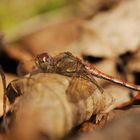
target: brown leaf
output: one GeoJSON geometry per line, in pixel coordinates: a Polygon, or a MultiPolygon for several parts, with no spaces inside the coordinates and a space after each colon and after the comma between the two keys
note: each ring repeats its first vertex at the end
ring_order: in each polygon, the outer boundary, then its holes
{"type": "MultiPolygon", "coordinates": [[[[0,81],[0,117],[2,115],[3,111],[2,107],[3,105],[3,95],[4,93],[3,88],[3,84],[1,80],[0,81]]],[[[5,77],[6,75],[6,81],[8,85],[12,80],[13,80],[18,77],[14,76],[16,75],[8,74],[6,72],[5,77]]]]}
{"type": "Polygon", "coordinates": [[[119,138],[121,140],[127,139],[128,140],[132,140],[136,138],[136,139],[140,139],[139,132],[140,126],[140,122],[139,118],[140,114],[140,109],[139,111],[134,113],[133,111],[133,114],[131,113],[130,112],[124,115],[118,119],[113,121],[114,122],[110,123],[102,129],[97,131],[96,131],[86,134],[81,135],[77,138],[74,140],[93,140],[91,139],[98,140],[106,140],[104,139],[113,140],[111,139],[117,140],[119,138]]]}
{"type": "Polygon", "coordinates": [[[96,56],[97,52],[98,51],[93,51],[91,50],[95,50],[95,48],[99,49],[99,47],[103,50],[107,49],[105,50],[107,51],[99,51],[99,53],[102,53],[102,55],[108,55],[108,57],[115,57],[128,51],[134,52],[138,47],[139,46],[140,38],[139,40],[140,33],[139,31],[140,15],[137,11],[139,10],[140,2],[139,0],[134,0],[136,1],[125,1],[121,3],[118,7],[114,8],[111,12],[109,11],[105,13],[105,12],[98,15],[84,25],[83,27],[85,31],[85,34],[83,34],[83,41],[81,44],[82,48],[86,47],[90,48],[91,52],[89,51],[91,55],[91,53],[96,56]],[[97,40],[96,42],[93,40],[97,40]]]}

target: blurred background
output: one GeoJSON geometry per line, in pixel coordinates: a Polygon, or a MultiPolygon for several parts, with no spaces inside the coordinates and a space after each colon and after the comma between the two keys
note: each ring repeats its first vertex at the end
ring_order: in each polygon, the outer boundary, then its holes
{"type": "Polygon", "coordinates": [[[39,0],[41,1],[33,0],[28,1],[16,0],[1,0],[0,5],[0,30],[8,33],[8,31],[12,30],[15,26],[35,16],[43,14],[57,9],[63,7],[67,4],[66,0],[39,0]]]}

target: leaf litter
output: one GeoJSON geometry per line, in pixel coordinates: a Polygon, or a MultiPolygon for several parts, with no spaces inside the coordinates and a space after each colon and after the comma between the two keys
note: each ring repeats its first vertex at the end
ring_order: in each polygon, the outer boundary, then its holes
{"type": "MultiPolygon", "coordinates": [[[[40,76],[44,74],[37,74],[30,77],[26,76],[28,80],[24,80],[24,78],[19,78],[19,80],[12,81],[8,87],[8,97],[11,103],[10,110],[13,110],[13,114],[9,117],[10,122],[12,122],[13,124],[8,135],[2,135],[2,138],[8,139],[10,137],[12,139],[13,136],[13,139],[17,137],[17,139],[35,139],[34,137],[38,139],[40,138],[40,134],[42,138],[52,138],[54,136],[60,138],[67,134],[74,127],[85,121],[87,122],[91,115],[96,114],[97,115],[97,121],[99,117],[99,120],[102,118],[102,115],[99,114],[108,113],[108,112],[112,113],[111,109],[118,108],[122,109],[123,107],[130,105],[134,103],[134,100],[139,100],[139,93],[138,92],[135,93],[125,88],[119,86],[113,85],[108,82],[97,79],[97,81],[104,89],[104,92],[102,96],[99,91],[96,89],[96,87],[93,87],[91,89],[94,89],[94,99],[96,99],[94,103],[96,105],[94,106],[95,110],[89,111],[93,107],[91,105],[91,97],[92,95],[89,90],[86,89],[90,87],[92,83],[86,81],[80,78],[74,78],[74,81],[71,79],[71,77],[65,77],[65,76],[57,75],[57,74],[48,74],[47,73],[45,75],[47,75],[45,80],[44,76],[40,76]],[[72,123],[69,123],[70,125],[67,125],[69,128],[64,131],[62,126],[61,129],[58,127],[57,123],[63,125],[67,121],[64,121],[64,117],[66,120],[70,120],[70,118],[74,118],[65,113],[63,114],[63,110],[65,107],[64,103],[62,102],[64,97],[62,97],[62,101],[60,101],[62,105],[55,103],[60,106],[60,121],[58,123],[55,113],[57,114],[57,111],[58,108],[49,110],[49,112],[43,108],[41,105],[37,106],[36,103],[39,102],[37,97],[43,96],[43,98],[41,97],[40,100],[44,98],[44,101],[46,105],[46,108],[53,106],[53,96],[55,96],[57,92],[60,94],[57,90],[60,88],[64,93],[63,95],[68,98],[64,99],[72,104],[68,105],[70,108],[74,108],[72,106],[76,108],[73,112],[75,117],[77,111],[79,109],[79,120],[72,123]],[[43,125],[45,119],[43,118],[43,114],[45,118],[44,112],[46,112],[46,118],[51,119],[51,121],[48,121],[48,127],[42,127],[40,121],[42,122],[43,125]],[[51,81],[51,79],[64,79],[66,81],[66,85],[61,83],[61,80],[57,80],[56,85],[59,85],[56,87],[54,85],[55,82],[51,81]],[[30,118],[29,121],[26,122],[24,118],[20,121],[21,116],[24,114],[25,118],[30,118]],[[25,130],[28,128],[27,131],[21,131],[21,124],[25,130]],[[33,78],[34,80],[32,81],[32,77],[38,77],[37,82],[34,81],[36,78],[33,78]],[[68,87],[73,87],[73,86],[70,86],[70,83],[74,83],[74,89],[68,87]],[[33,121],[33,117],[35,123],[38,122],[36,126],[31,123],[33,121]],[[67,91],[66,89],[73,92],[70,92],[70,96],[65,91],[67,91]],[[27,110],[33,110],[30,115],[27,110]],[[85,105],[83,102],[86,100],[88,105],[85,105]],[[10,96],[11,91],[13,96],[10,96]],[[62,87],[65,87],[65,91],[62,87]],[[39,106],[43,109],[39,109],[39,106]],[[39,79],[44,79],[44,81],[39,79]],[[48,103],[45,102],[46,99],[48,103]],[[37,134],[39,138],[36,137],[37,134]],[[50,82],[50,85],[47,84],[50,82]],[[82,91],[85,91],[85,94],[82,91]],[[42,90],[45,89],[46,91],[42,90]],[[83,84],[84,86],[81,86],[83,84]],[[35,87],[34,90],[33,87],[35,87]],[[34,93],[31,92],[34,91],[34,93]],[[87,112],[85,110],[87,109],[87,112]],[[88,117],[85,117],[87,115],[88,117]],[[53,127],[53,125],[56,127],[53,127]]],[[[82,28],[80,39],[77,40],[65,48],[66,50],[74,50],[74,52],[77,52],[79,57],[90,56],[92,58],[104,58],[95,64],[96,67],[105,73],[116,77],[123,77],[127,80],[135,83],[136,75],[134,73],[139,73],[139,38],[138,39],[139,33],[137,20],[133,20],[133,18],[138,19],[139,15],[137,11],[137,8],[139,4],[138,0],[135,1],[128,1],[122,3],[110,11],[100,13],[88,21],[86,20],[82,28]],[[129,60],[126,60],[127,64],[122,66],[125,69],[125,76],[124,73],[118,72],[117,65],[120,60],[119,60],[120,55],[125,54],[126,52],[132,52],[132,57],[129,60]],[[114,39],[111,39],[112,37],[115,37],[118,41],[114,41],[114,39]],[[75,50],[77,45],[79,48],[78,51],[75,50]],[[103,22],[104,26],[98,26],[103,22]],[[117,28],[114,28],[116,24],[121,26],[117,26],[117,28]],[[110,28],[115,32],[110,32],[110,28]],[[113,52],[115,50],[116,53],[113,52]],[[114,49],[116,47],[117,49],[114,49]]],[[[24,55],[20,55],[23,57],[20,58],[17,54],[13,53],[14,51],[10,54],[12,57],[14,56],[17,60],[22,61],[27,60],[26,58],[30,59],[33,58],[32,54],[29,55],[29,57],[24,57],[24,55]]],[[[25,69],[25,74],[32,71],[32,65],[30,66],[30,70],[28,68],[29,65],[27,64],[27,69],[25,69]]],[[[102,127],[106,126],[106,123],[109,123],[106,121],[106,117],[103,116],[103,124],[101,123],[102,127]]],[[[98,138],[98,134],[95,133],[93,137],[88,137],[88,139],[93,139],[97,135],[98,138]]],[[[115,125],[110,127],[118,130],[119,128],[115,125]]],[[[58,98],[54,101],[59,102],[61,98],[58,98]]],[[[117,116],[117,109],[113,117],[117,116]]],[[[29,52],[27,51],[24,53],[28,55],[29,52]]],[[[87,125],[86,127],[91,126],[92,127],[92,124],[87,125]]],[[[92,128],[91,131],[97,128],[95,127],[92,128]]],[[[63,51],[60,49],[56,52],[63,51]]],[[[100,126],[98,122],[96,126],[100,126]]],[[[127,117],[132,116],[127,114],[127,117]]],[[[124,112],[127,112],[128,110],[125,110],[124,112]]],[[[126,124],[130,123],[126,121],[126,124]]],[[[109,133],[105,132],[109,136],[109,133]]],[[[136,114],[131,112],[131,114],[136,114]]],[[[102,135],[102,132],[99,132],[102,135]]],[[[135,123],[137,122],[133,122],[137,126],[135,123]]],[[[137,133],[135,133],[135,137],[137,133]]],[[[85,139],[87,139],[85,135],[85,139]]],[[[35,51],[36,54],[37,50],[35,51]]],[[[26,43],[24,44],[26,46],[26,43]]],[[[134,137],[134,135],[131,136],[134,137]]],[[[79,137],[79,139],[82,139],[79,137]]]]}

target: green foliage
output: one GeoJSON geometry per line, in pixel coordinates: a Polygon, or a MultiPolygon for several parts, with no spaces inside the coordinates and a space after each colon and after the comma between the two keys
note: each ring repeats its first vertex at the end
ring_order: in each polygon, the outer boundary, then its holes
{"type": "Polygon", "coordinates": [[[54,10],[61,7],[66,5],[66,0],[53,0],[51,1],[47,4],[42,6],[39,8],[38,9],[36,13],[36,14],[40,14],[51,11],[52,10],[54,10]]]}
{"type": "Polygon", "coordinates": [[[0,30],[2,30],[4,31],[12,28],[16,26],[17,24],[22,22],[30,18],[31,17],[36,16],[36,15],[45,13],[49,11],[54,10],[63,6],[66,4],[66,0],[33,0],[0,0],[0,30]]]}

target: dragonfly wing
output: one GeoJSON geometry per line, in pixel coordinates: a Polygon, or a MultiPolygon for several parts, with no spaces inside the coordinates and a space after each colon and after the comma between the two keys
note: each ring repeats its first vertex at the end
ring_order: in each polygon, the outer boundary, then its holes
{"type": "Polygon", "coordinates": [[[84,100],[86,99],[93,94],[96,89],[96,86],[93,86],[93,85],[90,81],[85,79],[86,78],[78,77],[72,77],[72,80],[71,80],[66,92],[69,98],[72,102],[78,102],[80,100],[84,100]]]}
{"type": "Polygon", "coordinates": [[[89,74],[85,74],[84,77],[88,80],[92,82],[92,83],[96,85],[96,86],[99,90],[102,94],[104,90],[103,89],[98,83],[93,76],[94,75],[89,74]]]}

